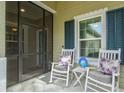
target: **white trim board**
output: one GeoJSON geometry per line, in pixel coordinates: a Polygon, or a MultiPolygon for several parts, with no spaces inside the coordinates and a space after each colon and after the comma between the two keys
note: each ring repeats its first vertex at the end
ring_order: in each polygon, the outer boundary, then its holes
{"type": "Polygon", "coordinates": [[[40,1],[30,1],[33,3],[45,9],[54,14],[55,12],[56,14],[56,11],[43,3],[40,1]]]}
{"type": "Polygon", "coordinates": [[[79,15],[80,16],[75,16],[74,19],[77,20],[85,19],[89,19],[89,17],[93,17],[94,16],[104,14],[102,13],[108,11],[108,8],[104,8],[102,9],[101,9],[93,11],[83,14],[79,15]]]}

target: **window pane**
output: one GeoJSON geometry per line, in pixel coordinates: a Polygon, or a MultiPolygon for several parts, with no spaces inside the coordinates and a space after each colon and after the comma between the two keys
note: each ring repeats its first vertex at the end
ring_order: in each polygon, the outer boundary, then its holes
{"type": "Polygon", "coordinates": [[[86,34],[87,35],[86,38],[94,38],[93,33],[93,32],[91,25],[93,24],[93,19],[88,19],[86,23],[86,31],[87,29],[86,34]]]}
{"type": "Polygon", "coordinates": [[[96,57],[97,58],[98,57],[99,49],[101,46],[101,40],[90,40],[88,41],[81,41],[80,44],[80,56],[92,57],[96,57]]]}
{"type": "Polygon", "coordinates": [[[86,38],[86,31],[87,30],[84,29],[80,30],[80,38],[86,38]]]}
{"type": "Polygon", "coordinates": [[[86,26],[85,21],[80,21],[80,38],[86,38],[86,29],[85,31],[86,26]]]}
{"type": "Polygon", "coordinates": [[[80,29],[85,29],[86,25],[85,20],[84,21],[80,21],[80,29]]]}
{"type": "Polygon", "coordinates": [[[101,17],[95,17],[97,18],[93,18],[81,21],[80,24],[80,37],[81,39],[88,38],[96,38],[101,37],[102,26],[101,21],[101,17]]]}

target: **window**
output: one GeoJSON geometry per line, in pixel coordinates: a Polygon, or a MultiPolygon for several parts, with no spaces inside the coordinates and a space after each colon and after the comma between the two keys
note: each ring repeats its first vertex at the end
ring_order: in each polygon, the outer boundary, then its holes
{"type": "Polygon", "coordinates": [[[90,57],[97,58],[99,53],[99,48],[101,48],[101,37],[102,29],[101,16],[97,16],[99,17],[96,17],[84,20],[79,21],[79,42],[80,46],[79,44],[80,50],[79,50],[80,52],[80,56],[90,57]]]}

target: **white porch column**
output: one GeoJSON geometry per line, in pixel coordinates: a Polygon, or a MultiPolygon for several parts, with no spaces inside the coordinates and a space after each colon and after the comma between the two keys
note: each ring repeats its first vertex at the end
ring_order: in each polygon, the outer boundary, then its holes
{"type": "Polygon", "coordinates": [[[7,80],[6,75],[6,58],[4,57],[0,57],[0,92],[6,92],[6,78],[7,80]]]}
{"type": "Polygon", "coordinates": [[[6,75],[6,65],[5,50],[5,11],[6,13],[5,8],[5,1],[1,1],[0,4],[0,92],[6,92],[6,78],[7,80],[6,75]]]}

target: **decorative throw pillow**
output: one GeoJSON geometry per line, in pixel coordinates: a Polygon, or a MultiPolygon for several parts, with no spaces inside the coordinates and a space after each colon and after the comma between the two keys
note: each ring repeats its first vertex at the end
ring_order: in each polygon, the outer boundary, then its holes
{"type": "Polygon", "coordinates": [[[69,56],[60,56],[59,65],[67,67],[69,63],[70,65],[71,61],[71,55],[67,55],[69,56]]]}
{"type": "Polygon", "coordinates": [[[120,63],[116,61],[118,60],[111,60],[103,58],[101,58],[100,63],[100,71],[105,74],[109,75],[113,75],[111,74],[115,72],[116,73],[118,69],[119,64],[120,63]]]}

